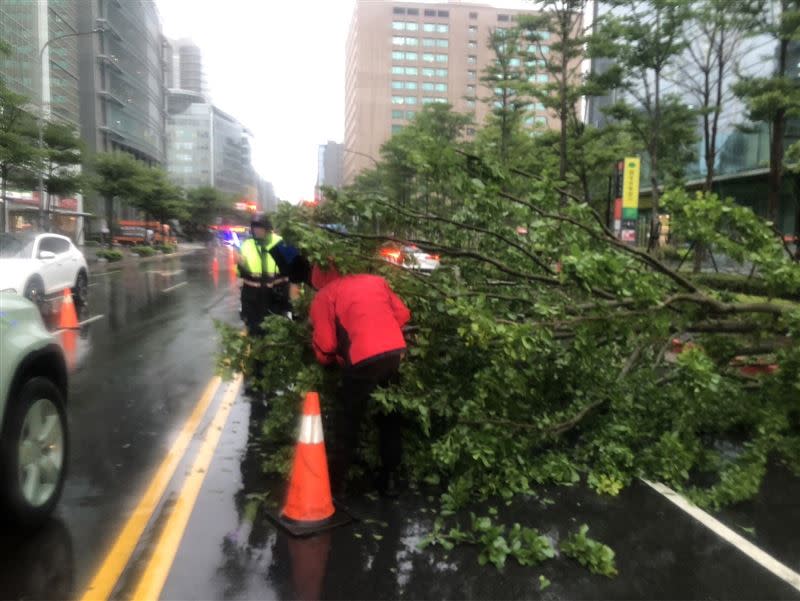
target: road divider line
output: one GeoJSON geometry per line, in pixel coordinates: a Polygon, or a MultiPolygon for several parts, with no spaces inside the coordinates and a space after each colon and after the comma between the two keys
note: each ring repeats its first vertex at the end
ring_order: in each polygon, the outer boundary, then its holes
{"type": "Polygon", "coordinates": [[[159,598],[168,577],[206,475],[242,383],[242,376],[238,375],[234,381],[230,383],[205,436],[203,443],[198,451],[190,472],[186,478],[134,593],[132,599],[137,600],[155,600],[159,598]]]}
{"type": "Polygon", "coordinates": [[[162,289],[162,293],[168,293],[183,286],[184,286],[188,285],[188,281],[184,281],[163,290],[162,289]]]}
{"type": "Polygon", "coordinates": [[[79,326],[83,326],[97,321],[104,318],[106,316],[103,314],[100,314],[93,316],[83,321],[79,322],[79,326]]]}
{"type": "Polygon", "coordinates": [[[180,461],[183,457],[210,404],[221,384],[221,377],[215,376],[208,383],[194,408],[150,482],[145,492],[111,547],[97,572],[81,597],[82,601],[97,600],[105,600],[109,598],[128,563],[143,533],[162,497],[180,461]]]}
{"type": "Polygon", "coordinates": [[[154,270],[148,270],[147,273],[156,274],[160,275],[164,277],[168,277],[180,274],[184,272],[184,269],[177,270],[170,271],[154,270]]]}
{"type": "Polygon", "coordinates": [[[92,274],[92,277],[96,278],[98,277],[102,277],[110,275],[121,272],[121,270],[110,270],[112,271],[107,271],[95,273],[92,274]]]}
{"type": "Polygon", "coordinates": [[[651,488],[689,515],[770,572],[800,592],[800,574],[779,561],[758,547],[742,536],[735,532],[718,520],[664,484],[642,480],[651,488]]]}

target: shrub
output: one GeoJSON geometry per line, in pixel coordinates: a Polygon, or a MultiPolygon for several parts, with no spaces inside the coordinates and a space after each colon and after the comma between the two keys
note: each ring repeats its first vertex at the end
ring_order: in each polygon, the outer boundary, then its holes
{"type": "Polygon", "coordinates": [[[152,247],[156,250],[164,254],[171,254],[177,251],[177,245],[173,244],[159,244],[152,247]]]}
{"type": "Polygon", "coordinates": [[[101,259],[104,259],[110,262],[116,262],[122,260],[123,254],[121,251],[109,249],[104,249],[97,251],[96,256],[101,259]]]}
{"type": "Polygon", "coordinates": [[[154,248],[150,246],[137,246],[132,249],[132,252],[142,257],[147,257],[155,255],[158,251],[154,248]]]}

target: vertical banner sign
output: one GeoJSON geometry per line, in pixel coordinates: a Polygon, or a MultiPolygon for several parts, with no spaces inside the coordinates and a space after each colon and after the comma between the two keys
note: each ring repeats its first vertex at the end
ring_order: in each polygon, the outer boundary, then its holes
{"type": "Polygon", "coordinates": [[[638,217],[640,174],[640,161],[639,157],[626,157],[624,160],[624,168],[622,202],[622,226],[620,234],[621,240],[631,243],[636,243],[636,228],[638,217]]]}
{"type": "Polygon", "coordinates": [[[613,229],[617,236],[619,236],[622,226],[622,194],[624,167],[624,161],[618,161],[615,166],[614,177],[614,197],[613,220],[613,229]]]}

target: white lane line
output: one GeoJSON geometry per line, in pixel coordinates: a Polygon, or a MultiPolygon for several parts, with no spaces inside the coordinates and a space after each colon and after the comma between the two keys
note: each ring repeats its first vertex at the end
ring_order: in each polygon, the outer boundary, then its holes
{"type": "Polygon", "coordinates": [[[114,274],[119,272],[122,270],[110,270],[112,271],[108,271],[96,273],[92,274],[93,277],[101,277],[114,274]]]}
{"type": "Polygon", "coordinates": [[[93,282],[88,284],[88,287],[93,287],[99,285],[99,282],[93,282]]]}
{"type": "Polygon", "coordinates": [[[164,293],[168,293],[174,290],[183,286],[188,285],[188,281],[184,281],[168,288],[166,288],[161,292],[164,293]]]}
{"type": "Polygon", "coordinates": [[[56,336],[61,334],[69,330],[76,330],[84,326],[104,318],[106,316],[103,314],[98,314],[100,315],[93,316],[79,323],[79,327],[77,328],[63,329],[59,329],[52,332],[52,335],[56,336]]]}
{"type": "Polygon", "coordinates": [[[160,275],[164,277],[169,277],[183,273],[186,270],[182,269],[171,271],[148,270],[147,273],[156,274],[160,275]]]}
{"type": "Polygon", "coordinates": [[[79,322],[79,326],[83,326],[92,323],[101,319],[105,317],[105,315],[103,314],[99,314],[94,316],[93,316],[81,322],[79,322]]]}
{"type": "Polygon", "coordinates": [[[647,485],[716,534],[745,554],[754,561],[800,592],[800,574],[779,561],[746,539],[723,524],[718,520],[683,497],[664,484],[643,480],[647,485]]]}

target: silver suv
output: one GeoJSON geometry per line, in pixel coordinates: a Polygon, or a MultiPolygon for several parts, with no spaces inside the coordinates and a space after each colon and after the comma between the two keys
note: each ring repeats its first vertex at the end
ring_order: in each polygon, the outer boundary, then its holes
{"type": "Polygon", "coordinates": [[[39,523],[51,513],[61,494],[66,470],[68,451],[68,437],[65,407],[67,395],[67,369],[63,352],[53,335],[46,330],[36,305],[17,294],[0,292],[0,437],[0,503],[3,515],[10,516],[14,523],[30,526],[39,523]]]}

